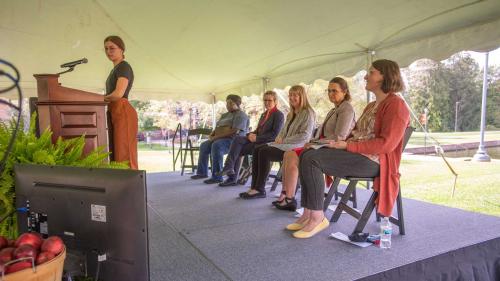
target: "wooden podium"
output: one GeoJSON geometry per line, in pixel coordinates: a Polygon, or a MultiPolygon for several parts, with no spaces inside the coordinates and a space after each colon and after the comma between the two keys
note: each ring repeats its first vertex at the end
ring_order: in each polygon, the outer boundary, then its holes
{"type": "Polygon", "coordinates": [[[66,139],[77,137],[85,134],[85,142],[84,153],[85,155],[99,146],[103,146],[108,150],[108,137],[106,127],[106,106],[108,103],[104,101],[104,96],[97,94],[69,88],[63,87],[58,82],[59,74],[34,74],[37,81],[38,97],[37,106],[40,132],[42,132],[47,128],[52,129],[52,141],[55,143],[59,137],[66,139]]]}

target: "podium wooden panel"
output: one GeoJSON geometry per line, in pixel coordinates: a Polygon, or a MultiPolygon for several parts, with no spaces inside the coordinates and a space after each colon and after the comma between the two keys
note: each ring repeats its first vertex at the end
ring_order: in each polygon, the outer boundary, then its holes
{"type": "Polygon", "coordinates": [[[85,155],[99,146],[103,146],[108,150],[108,137],[106,127],[106,107],[107,103],[102,95],[64,87],[58,83],[59,74],[37,74],[33,76],[37,79],[38,99],[37,105],[38,109],[39,128],[42,133],[47,127],[53,131],[52,140],[55,143],[59,137],[66,139],[77,137],[85,134],[85,142],[84,153],[85,155]]]}

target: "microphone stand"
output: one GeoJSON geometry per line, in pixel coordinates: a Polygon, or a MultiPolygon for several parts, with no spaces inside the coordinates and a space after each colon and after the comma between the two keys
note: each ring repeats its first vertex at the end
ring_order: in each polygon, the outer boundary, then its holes
{"type": "Polygon", "coordinates": [[[59,75],[69,72],[73,71],[75,67],[75,65],[70,67],[66,70],[58,73],[56,74],[59,75]]]}

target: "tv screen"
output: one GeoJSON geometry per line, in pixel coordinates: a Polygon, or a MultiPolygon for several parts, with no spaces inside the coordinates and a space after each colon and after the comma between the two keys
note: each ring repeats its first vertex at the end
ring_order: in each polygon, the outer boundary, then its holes
{"type": "Polygon", "coordinates": [[[45,236],[57,235],[63,239],[66,245],[69,258],[73,255],[84,259],[86,264],[84,271],[91,277],[99,276],[99,280],[109,281],[116,280],[149,280],[149,255],[146,194],[146,175],[144,171],[130,170],[85,168],[61,166],[27,165],[23,164],[15,166],[16,207],[28,207],[28,212],[17,215],[20,234],[27,231],[36,231],[45,236]]]}

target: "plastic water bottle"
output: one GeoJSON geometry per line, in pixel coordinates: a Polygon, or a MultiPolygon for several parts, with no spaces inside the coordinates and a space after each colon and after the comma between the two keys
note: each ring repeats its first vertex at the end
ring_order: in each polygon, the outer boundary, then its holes
{"type": "Polygon", "coordinates": [[[383,217],[381,221],[380,227],[381,229],[380,236],[380,248],[385,249],[389,249],[391,248],[391,244],[392,226],[390,220],[389,222],[389,217],[383,217]]]}

